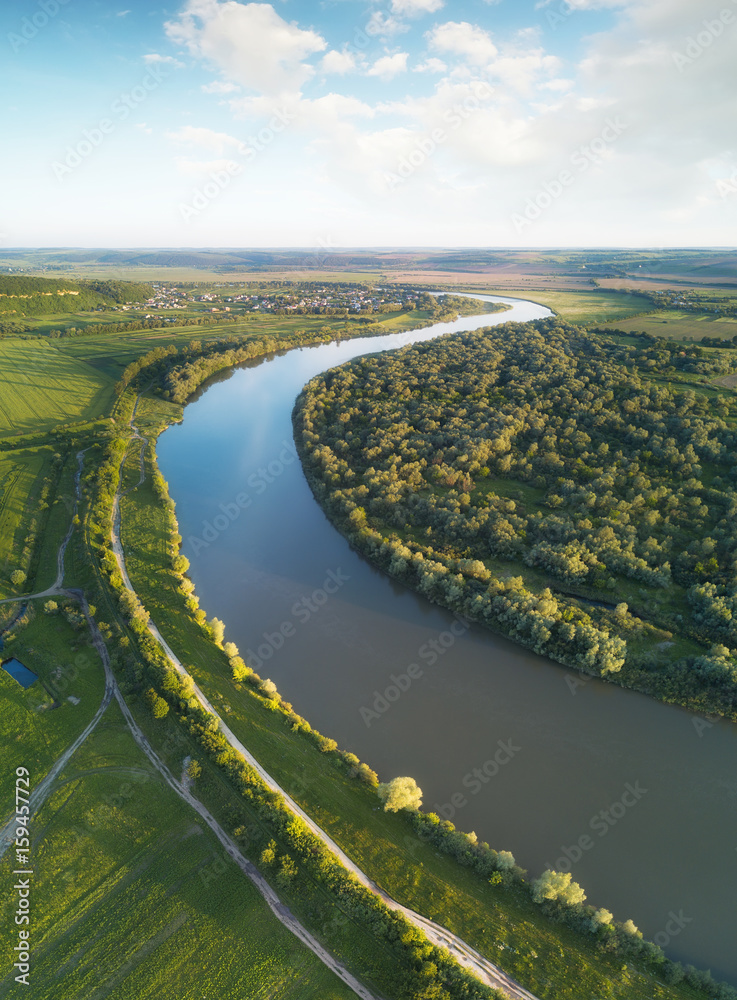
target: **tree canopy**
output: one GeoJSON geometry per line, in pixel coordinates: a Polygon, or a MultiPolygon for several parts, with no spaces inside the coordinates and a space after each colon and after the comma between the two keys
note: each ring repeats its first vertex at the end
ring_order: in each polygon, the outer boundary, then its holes
{"type": "Polygon", "coordinates": [[[384,810],[394,812],[404,809],[411,811],[417,811],[422,803],[422,792],[413,778],[407,776],[394,778],[390,782],[378,784],[377,793],[384,805],[384,810]]]}

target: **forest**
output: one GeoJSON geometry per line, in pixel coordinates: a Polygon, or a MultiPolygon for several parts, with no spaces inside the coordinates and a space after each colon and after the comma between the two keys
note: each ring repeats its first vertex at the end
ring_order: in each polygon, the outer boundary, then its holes
{"type": "Polygon", "coordinates": [[[36,316],[52,313],[75,312],[102,307],[106,308],[120,303],[144,301],[154,295],[151,285],[110,279],[92,280],[52,279],[11,275],[0,275],[0,313],[22,316],[36,316]]]}
{"type": "Polygon", "coordinates": [[[671,700],[737,717],[737,501],[736,430],[737,404],[733,395],[694,391],[683,379],[729,373],[737,368],[734,353],[658,341],[632,346],[551,319],[448,336],[383,355],[364,357],[312,379],[299,398],[294,413],[296,440],[315,495],[354,545],[396,577],[432,599],[559,662],[671,700]]]}

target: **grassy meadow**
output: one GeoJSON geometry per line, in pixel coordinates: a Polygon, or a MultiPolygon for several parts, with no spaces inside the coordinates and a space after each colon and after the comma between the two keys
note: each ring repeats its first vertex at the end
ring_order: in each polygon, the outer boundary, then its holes
{"type": "Polygon", "coordinates": [[[92,367],[83,359],[62,351],[45,339],[0,341],[0,437],[49,430],[58,424],[75,420],[84,421],[93,419],[106,411],[112,401],[113,382],[110,378],[92,367]]]}
{"type": "Polygon", "coordinates": [[[679,341],[700,341],[703,336],[730,340],[737,335],[737,317],[716,316],[712,313],[694,313],[675,310],[661,310],[640,316],[634,320],[626,318],[616,321],[608,320],[605,329],[617,330],[627,333],[647,333],[652,336],[679,341]]]}
{"type": "MultiPolygon", "coordinates": [[[[227,856],[213,834],[161,780],[131,737],[116,703],[112,703],[96,731],[75,755],[37,818],[34,852],[33,1000],[121,1000],[175,997],[179,1000],[218,1000],[225,997],[265,997],[293,1000],[345,1000],[353,994],[273,916],[250,881],[227,856]]],[[[3,957],[0,966],[0,996],[15,996],[18,992],[10,971],[14,924],[5,918],[0,929],[3,957]]],[[[0,867],[4,879],[9,877],[10,857],[0,867]]]]}

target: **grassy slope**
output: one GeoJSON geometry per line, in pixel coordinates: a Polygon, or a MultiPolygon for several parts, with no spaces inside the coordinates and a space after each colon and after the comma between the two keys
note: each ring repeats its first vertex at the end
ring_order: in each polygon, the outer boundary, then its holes
{"type": "MultiPolygon", "coordinates": [[[[221,339],[230,335],[255,339],[266,335],[274,337],[286,336],[297,330],[313,331],[316,335],[325,328],[339,332],[350,330],[353,336],[377,333],[379,324],[389,332],[398,332],[414,328],[418,321],[427,322],[428,313],[406,311],[401,313],[376,314],[371,325],[333,317],[311,316],[282,317],[254,314],[232,323],[202,326],[159,328],[125,333],[60,339],[54,342],[59,351],[72,358],[85,359],[89,364],[116,380],[127,364],[135,358],[157,347],[170,345],[183,346],[194,340],[205,342],[221,339]]],[[[0,359],[2,359],[3,344],[0,340],[0,359]]],[[[0,401],[3,389],[0,385],[0,401]]]]}
{"type": "MultiPolygon", "coordinates": [[[[77,466],[75,455],[68,453],[58,469],[53,465],[53,443],[49,446],[0,453],[0,599],[20,594],[47,589],[55,582],[57,571],[56,553],[69,527],[74,501],[74,476],[77,466]],[[27,573],[27,580],[21,585],[13,585],[9,577],[16,568],[27,573]],[[41,500],[44,486],[49,490],[46,500],[41,500]]],[[[0,623],[5,617],[0,610],[0,623]]]]}
{"type": "Polygon", "coordinates": [[[112,399],[112,381],[85,363],[58,350],[46,340],[7,340],[0,342],[0,435],[50,429],[57,424],[66,422],[72,419],[89,420],[106,410],[112,399]]]}

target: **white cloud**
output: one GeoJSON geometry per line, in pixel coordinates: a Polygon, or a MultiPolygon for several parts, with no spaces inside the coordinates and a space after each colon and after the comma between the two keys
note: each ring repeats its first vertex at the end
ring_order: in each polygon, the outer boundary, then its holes
{"type": "Polygon", "coordinates": [[[560,78],[556,78],[540,84],[540,89],[556,92],[570,91],[574,85],[574,81],[570,79],[560,78]]]}
{"type": "Polygon", "coordinates": [[[356,61],[355,57],[351,52],[345,51],[329,50],[321,61],[320,66],[321,71],[326,74],[335,74],[342,75],[351,71],[356,68],[356,61]]]}
{"type": "Polygon", "coordinates": [[[166,132],[165,137],[176,143],[198,147],[216,154],[221,154],[230,148],[240,149],[243,144],[241,140],[226,133],[216,131],[203,127],[196,127],[187,125],[173,131],[166,132]]]}
{"type": "MultiPolygon", "coordinates": [[[[569,9],[578,11],[608,9],[613,8],[624,7],[631,3],[631,0],[565,0],[569,9]]],[[[553,2],[553,0],[548,0],[548,2],[553,2]]]]}
{"type": "Polygon", "coordinates": [[[264,121],[274,116],[280,121],[285,120],[289,125],[311,136],[324,134],[333,135],[349,126],[352,119],[374,117],[375,111],[372,106],[354,97],[333,93],[329,93],[315,99],[309,99],[302,97],[295,97],[284,103],[278,98],[264,95],[240,98],[231,102],[231,109],[237,117],[249,120],[264,121]]]}
{"type": "Polygon", "coordinates": [[[148,53],[143,56],[144,62],[148,64],[165,64],[174,66],[176,68],[183,68],[185,64],[171,56],[166,56],[156,53],[148,53]]]}
{"type": "Polygon", "coordinates": [[[230,177],[239,173],[243,165],[228,159],[217,159],[205,161],[185,158],[177,158],[176,163],[176,167],[178,172],[186,176],[199,178],[213,173],[226,171],[230,177]]]}
{"type": "Polygon", "coordinates": [[[501,55],[491,63],[488,69],[489,76],[498,81],[505,88],[526,96],[531,96],[537,86],[541,86],[540,77],[555,74],[560,68],[560,62],[556,57],[547,55],[541,48],[524,52],[511,50],[501,55]]]}
{"type": "Polygon", "coordinates": [[[151,134],[154,130],[145,123],[136,123],[135,127],[140,130],[147,134],[151,134]]]}
{"type": "Polygon", "coordinates": [[[400,52],[393,55],[381,56],[366,73],[370,76],[375,76],[385,81],[393,79],[396,75],[407,71],[407,65],[408,53],[404,52],[400,52]]]}
{"type": "Polygon", "coordinates": [[[426,36],[430,48],[440,52],[452,54],[464,58],[470,65],[481,66],[490,62],[497,56],[498,51],[489,34],[479,27],[468,22],[455,22],[451,21],[433,28],[426,36]]]}
{"type": "Polygon", "coordinates": [[[412,71],[422,73],[426,72],[431,73],[443,73],[447,71],[447,64],[441,60],[435,57],[431,57],[414,67],[412,71]]]}
{"type": "Polygon", "coordinates": [[[444,0],[392,0],[391,5],[392,12],[400,16],[406,16],[411,17],[429,13],[433,13],[444,7],[444,0]]]}
{"type": "Polygon", "coordinates": [[[408,26],[404,22],[390,14],[378,10],[373,12],[365,28],[365,32],[368,36],[386,39],[398,33],[405,32],[409,30],[408,26]]]}
{"type": "Polygon", "coordinates": [[[189,0],[185,9],[176,20],[168,22],[165,26],[169,39],[186,46],[191,53],[212,62],[230,79],[261,93],[296,93],[314,73],[314,68],[305,61],[308,57],[324,50],[327,46],[323,37],[313,30],[306,30],[284,20],[269,3],[241,3],[234,0],[189,0]]]}
{"type": "MultiPolygon", "coordinates": [[[[734,143],[724,123],[734,118],[733,49],[729,27],[679,72],[672,58],[705,28],[700,0],[583,0],[567,0],[572,10],[610,7],[607,30],[579,39],[584,56],[577,65],[564,64],[542,45],[538,29],[507,34],[503,43],[478,23],[451,21],[435,25],[425,36],[428,51],[413,58],[413,72],[430,76],[407,85],[400,78],[408,68],[408,53],[359,55],[327,48],[321,36],[282,20],[269,4],[192,0],[169,33],[229,77],[258,91],[229,101],[233,113],[264,124],[282,108],[294,116],[289,149],[302,142],[304,155],[287,160],[270,151],[268,162],[306,190],[343,193],[345,203],[360,206],[354,243],[365,239],[375,220],[401,218],[409,223],[406,240],[420,240],[423,198],[442,206],[437,213],[437,233],[496,233],[500,241],[516,239],[510,216],[567,168],[581,149],[600,147],[607,120],[622,123],[622,131],[586,169],[575,168],[575,183],[521,241],[526,243],[659,242],[688,240],[687,234],[725,232],[724,204],[714,193],[715,178],[703,164],[733,164],[734,143]],[[300,88],[314,73],[312,62],[324,74],[340,75],[360,67],[367,76],[393,83],[362,99],[317,91],[318,79],[305,97],[300,88]],[[421,163],[399,189],[387,191],[386,175],[411,156],[421,163]],[[278,44],[260,62],[248,54],[273,35],[278,44]],[[425,155],[429,137],[441,129],[446,137],[425,155]],[[246,22],[259,28],[258,44],[243,27],[246,22]],[[457,107],[470,109],[459,119],[457,107]],[[471,214],[461,223],[463,208],[471,214]]],[[[189,126],[168,136],[204,152],[180,159],[180,171],[209,171],[236,154],[239,141],[225,134],[189,126]]],[[[400,19],[429,6],[395,1],[373,15],[374,40],[408,29],[400,19]]],[[[205,85],[209,93],[232,93],[232,83],[205,85]]]]}
{"type": "Polygon", "coordinates": [[[228,81],[220,81],[216,80],[208,84],[202,85],[201,89],[204,93],[213,94],[223,94],[238,92],[241,89],[235,84],[228,81]]]}

